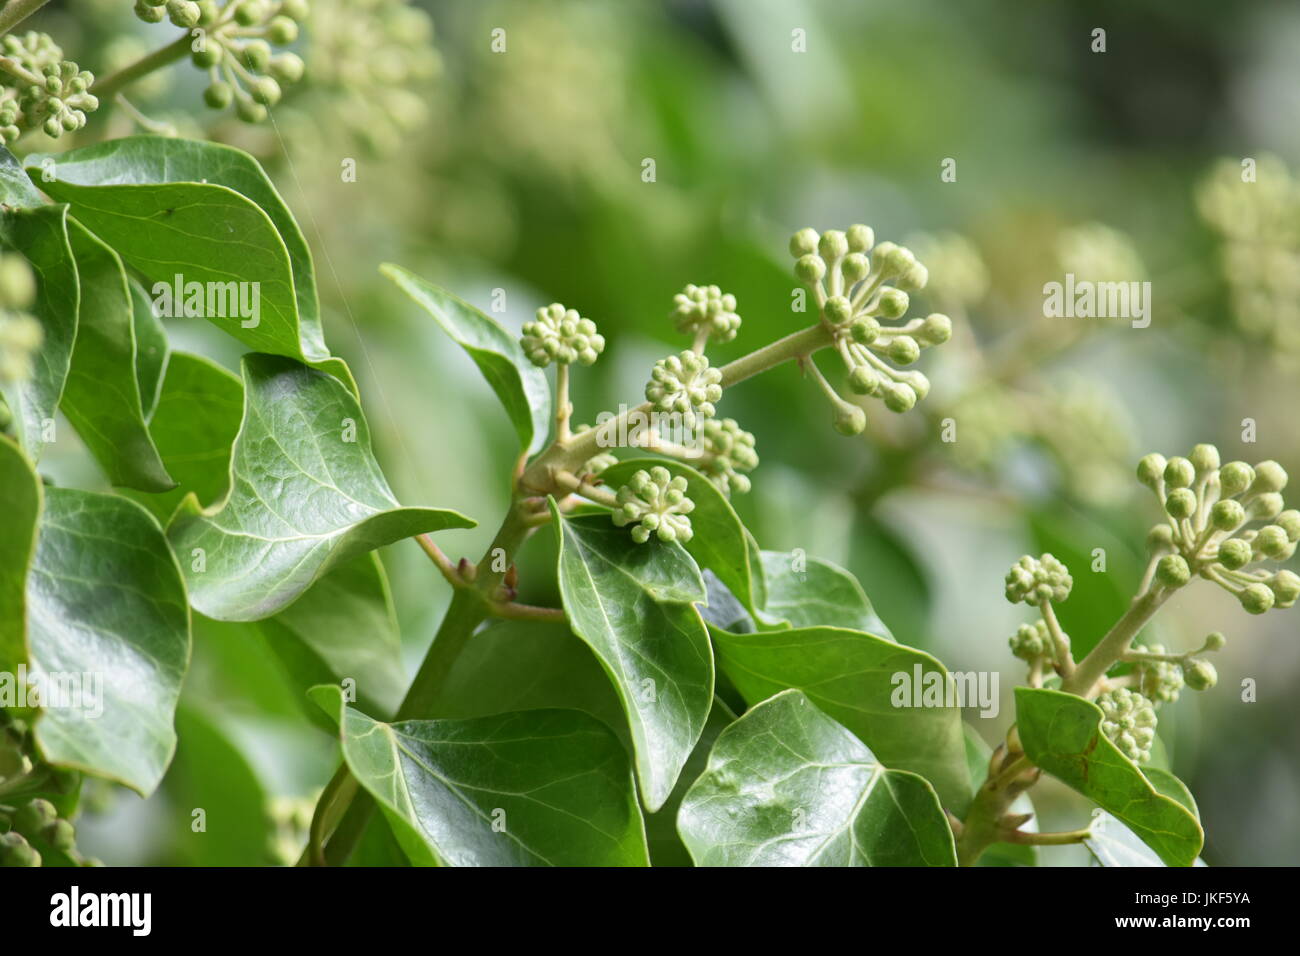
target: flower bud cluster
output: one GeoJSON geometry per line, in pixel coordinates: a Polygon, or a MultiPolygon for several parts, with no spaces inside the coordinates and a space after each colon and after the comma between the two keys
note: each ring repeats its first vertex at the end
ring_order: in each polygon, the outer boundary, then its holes
{"type": "MultiPolygon", "coordinates": [[[[796,232],[789,243],[797,277],[809,287],[817,300],[821,322],[833,334],[835,347],[845,365],[852,392],[881,399],[889,410],[905,413],[928,394],[931,384],[920,371],[901,369],[916,362],[924,349],[947,342],[953,332],[950,318],[937,312],[896,325],[884,324],[903,319],[910,305],[909,293],[925,288],[929,272],[909,249],[888,241],[876,243],[872,228],[858,224],[845,231],[831,230],[820,234],[809,227],[796,232]]],[[[865,425],[865,415],[855,414],[844,400],[835,401],[838,429],[847,434],[857,434],[865,425]]]]}
{"type": "Polygon", "coordinates": [[[1012,654],[1016,657],[1029,662],[1037,660],[1052,660],[1054,656],[1053,644],[1046,622],[1041,618],[1032,623],[1021,625],[1009,641],[1012,654]]]}
{"type": "Polygon", "coordinates": [[[1037,558],[1027,555],[1022,556],[1009,570],[1005,579],[1005,596],[1011,603],[1023,603],[1033,606],[1040,606],[1044,603],[1061,603],[1069,597],[1073,582],[1067,567],[1050,553],[1046,553],[1037,558]]]}
{"type": "Polygon", "coordinates": [[[1166,515],[1166,522],[1153,528],[1147,539],[1154,564],[1154,581],[1157,587],[1172,589],[1182,587],[1196,574],[1232,592],[1248,612],[1259,615],[1273,608],[1291,608],[1300,597],[1300,576],[1289,570],[1271,570],[1258,565],[1288,560],[1295,554],[1300,536],[1300,510],[1286,509],[1281,493],[1288,483],[1287,473],[1276,461],[1263,461],[1253,466],[1240,460],[1221,464],[1219,452],[1213,445],[1197,445],[1188,458],[1148,454],[1138,464],[1137,477],[1156,494],[1166,515]]]}
{"type": "Polygon", "coordinates": [[[592,320],[581,317],[579,313],[558,303],[537,309],[535,320],[524,324],[522,328],[521,345],[526,355],[534,365],[545,367],[553,362],[568,365],[576,362],[585,366],[593,365],[605,347],[605,340],[592,320]]]}
{"type": "Polygon", "coordinates": [[[689,350],[657,361],[645,388],[645,396],[657,413],[680,415],[683,427],[694,430],[716,414],[715,404],[722,397],[721,370],[711,366],[708,359],[704,354],[689,350]]]}
{"type": "Polygon", "coordinates": [[[31,31],[21,36],[10,34],[0,39],[0,145],[12,145],[25,131],[39,129],[52,139],[80,129],[86,125],[86,113],[97,110],[99,102],[90,90],[94,80],[93,74],[79,68],[75,62],[64,60],[62,51],[47,34],[31,31]]]}
{"type": "Polygon", "coordinates": [[[694,508],[694,502],[686,496],[687,482],[684,477],[673,477],[666,467],[656,466],[648,470],[638,470],[626,484],[618,489],[612,519],[617,527],[632,526],[631,536],[638,543],[645,543],[653,533],[663,542],[689,542],[694,535],[688,515],[694,508]]]}
{"type": "Polygon", "coordinates": [[[268,109],[279,103],[285,86],[301,81],[305,71],[304,61],[294,52],[274,52],[273,47],[286,47],[297,42],[301,24],[310,14],[307,0],[135,0],[135,16],[149,23],[159,23],[165,18],[193,35],[190,58],[195,67],[206,71],[210,82],[204,92],[204,102],[213,109],[226,109],[233,104],[238,118],[254,124],[266,120],[268,109]]]}
{"type": "Polygon", "coordinates": [[[675,296],[673,318],[678,332],[694,336],[698,340],[697,350],[702,350],[703,341],[710,339],[722,343],[732,341],[736,336],[742,320],[736,311],[736,300],[734,295],[724,294],[717,285],[701,286],[689,284],[675,296]]]}
{"type": "Polygon", "coordinates": [[[1102,731],[1126,757],[1135,762],[1144,762],[1149,759],[1155,736],[1157,721],[1154,704],[1142,694],[1127,688],[1118,688],[1100,695],[1095,702],[1103,714],[1101,725],[1102,731]]]}
{"type": "Polygon", "coordinates": [[[699,470],[727,496],[734,491],[742,494],[748,493],[751,487],[751,481],[746,473],[756,468],[759,462],[755,449],[755,438],[753,434],[740,428],[737,422],[730,418],[721,419],[712,418],[704,420],[701,435],[705,453],[698,463],[699,470]]]}

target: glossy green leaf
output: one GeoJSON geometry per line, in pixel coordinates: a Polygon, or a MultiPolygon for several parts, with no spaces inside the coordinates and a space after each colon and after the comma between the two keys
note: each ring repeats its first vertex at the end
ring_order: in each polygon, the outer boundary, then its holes
{"type": "Polygon", "coordinates": [[[33,466],[13,441],[0,433],[0,499],[4,508],[4,533],[0,535],[0,671],[11,673],[26,659],[26,579],[36,548],[37,530],[43,503],[43,485],[33,466]]]}
{"type": "Polygon", "coordinates": [[[186,494],[194,494],[200,505],[210,505],[228,489],[232,447],[242,420],[244,397],[243,385],[239,378],[206,358],[182,352],[170,354],[150,425],[150,432],[166,468],[178,486],[167,493],[133,496],[166,524],[186,494]]]}
{"type": "Polygon", "coordinates": [[[408,855],[416,864],[466,866],[596,865],[600,866],[643,866],[648,864],[644,832],[627,754],[611,731],[589,715],[573,710],[533,710],[465,720],[420,720],[390,724],[379,722],[344,704],[338,687],[313,688],[313,698],[339,723],[344,757],[355,778],[375,797],[408,855]]]}
{"type": "Polygon", "coordinates": [[[154,313],[151,301],[137,281],[129,280],[128,285],[131,301],[133,330],[136,344],[136,363],[137,385],[146,422],[151,419],[158,402],[169,353],[169,346],[165,330],[160,319],[154,313]]]}
{"type": "Polygon", "coordinates": [[[36,555],[27,586],[29,668],[81,684],[80,706],[46,706],[34,729],[41,751],[50,761],[114,779],[146,795],[162,777],[176,745],[173,716],[190,655],[190,621],[181,572],[158,524],[143,508],[121,497],[53,487],[47,490],[36,555]]]}
{"type": "MultiPolygon", "coordinates": [[[[1094,865],[1102,867],[1165,867],[1166,865],[1154,851],[1118,819],[1102,810],[1096,808],[1091,826],[1091,835],[1083,842],[1092,857],[1094,865]]],[[[1205,862],[1198,857],[1192,866],[1205,867],[1205,862]]]]}
{"type": "Polygon", "coordinates": [[[603,721],[617,734],[627,735],[627,724],[619,698],[591,648],[571,632],[567,624],[540,621],[496,620],[477,632],[458,655],[428,716],[435,718],[467,719],[515,711],[553,708],[582,710],[603,721]]]}
{"type": "Polygon", "coordinates": [[[377,552],[370,552],[339,565],[311,586],[298,600],[274,616],[252,624],[284,664],[287,675],[303,696],[315,684],[354,680],[357,700],[366,707],[389,713],[395,711],[408,683],[402,664],[399,630],[386,574],[377,552]]]}
{"type": "Polygon", "coordinates": [[[757,705],[720,733],[703,775],[687,793],[678,815],[678,829],[698,866],[956,866],[953,835],[933,788],[921,776],[885,767],[855,736],[821,711],[803,694],[791,689],[757,705]]]}
{"type": "Polygon", "coordinates": [[[707,768],[710,753],[719,735],[738,718],[722,699],[715,698],[704,731],[687,761],[669,798],[659,810],[645,817],[646,832],[652,867],[666,866],[687,867],[695,865],[691,855],[677,828],[678,813],[686,794],[707,768]]]}
{"type": "Polygon", "coordinates": [[[403,538],[441,529],[473,527],[473,522],[454,511],[399,507],[375,460],[365,419],[352,393],[337,380],[287,358],[251,354],[244,359],[245,404],[242,425],[232,453],[229,490],[224,500],[204,511],[191,496],[184,501],[167,534],[185,567],[193,607],[217,620],[257,620],[284,609],[327,571],[361,554],[403,538]]]}
{"type": "MultiPolygon", "coordinates": [[[[748,533],[725,496],[701,473],[678,462],[667,463],[671,472],[686,479],[688,487],[687,494],[696,505],[690,514],[694,534],[685,546],[700,568],[710,569],[752,616],[761,605],[756,602],[757,590],[753,582],[754,576],[762,573],[760,568],[751,566],[751,551],[748,533]]],[[[600,476],[601,480],[612,489],[617,489],[637,471],[667,464],[663,459],[641,458],[622,461],[609,467],[600,476]]]]}
{"type": "Polygon", "coordinates": [[[916,772],[931,782],[948,808],[960,814],[971,797],[960,709],[950,692],[954,683],[942,665],[930,655],[869,633],[834,627],[813,627],[739,635],[711,628],[719,667],[751,706],[787,688],[800,689],[824,712],[857,735],[886,766],[916,772]],[[934,697],[924,696],[929,687],[934,697]]]}
{"type": "Polygon", "coordinates": [[[35,208],[0,209],[0,246],[21,252],[28,260],[37,279],[37,297],[30,311],[41,324],[43,335],[42,345],[33,357],[33,375],[24,383],[3,385],[4,397],[13,415],[13,428],[21,447],[34,462],[39,460],[45,441],[53,437],[54,417],[64,390],[77,333],[78,293],[77,268],[69,245],[66,207],[48,205],[35,208]]]}
{"type": "MultiPolygon", "coordinates": [[[[136,156],[88,163],[69,162],[65,154],[53,166],[54,176],[40,182],[43,192],[71,206],[72,214],[146,279],[147,293],[156,300],[179,283],[200,283],[205,291],[204,318],[256,351],[298,359],[354,385],[344,361],[330,357],[321,339],[317,316],[310,313],[304,323],[295,281],[295,261],[274,220],[257,201],[216,180],[199,181],[200,164],[190,163],[173,175],[164,158],[146,163],[137,162],[140,154],[167,142],[158,137],[131,141],[136,156]],[[251,304],[254,290],[257,308],[243,312],[227,303],[209,314],[205,296],[210,284],[243,283],[245,300],[251,304]],[[150,173],[168,177],[163,182],[149,179],[150,173]]],[[[298,252],[297,271],[311,268],[304,249],[298,252]]],[[[110,143],[97,148],[110,152],[123,148],[110,143]]],[[[181,303],[173,302],[173,311],[179,316],[181,303]]],[[[314,289],[307,297],[314,303],[314,289]]]]}
{"type": "MultiPolygon", "coordinates": [[[[1055,690],[1016,688],[1018,730],[1026,752],[1035,763],[1121,820],[1169,866],[1191,866],[1201,849],[1203,834],[1195,812],[1177,798],[1162,793],[1135,763],[1126,758],[1100,730],[1101,711],[1094,703],[1055,690]]],[[[1155,772],[1163,788],[1170,789],[1169,775],[1155,772]]]]}
{"type": "Polygon", "coordinates": [[[893,641],[893,636],[877,614],[858,581],[848,572],[830,562],[796,553],[763,551],[760,556],[768,595],[764,609],[769,617],[798,628],[824,625],[865,631],[893,641]]]}
{"type": "Polygon", "coordinates": [[[157,493],[174,487],[149,433],[140,390],[134,308],[122,263],[115,253],[74,220],[68,223],[68,238],[76,261],[80,293],[76,340],[61,406],[112,484],[157,493]]]}
{"type": "Polygon", "coordinates": [[[693,602],[704,599],[704,585],[694,559],[678,544],[651,540],[638,546],[626,529],[616,528],[605,514],[565,519],[551,502],[559,549],[558,576],[563,604],[574,632],[592,648],[617,690],[630,724],[643,800],[652,812],[664,804],[702,732],[712,704],[714,684],[713,660],[707,630],[693,602]]]}
{"type": "Polygon", "coordinates": [[[529,453],[539,450],[546,442],[549,431],[551,398],[545,373],[526,358],[516,338],[494,320],[461,299],[394,264],[383,264],[381,271],[435,319],[444,332],[468,353],[503,405],[517,433],[522,451],[529,453]]]}
{"type": "MultiPolygon", "coordinates": [[[[323,339],[311,253],[299,227],[269,178],[254,158],[236,148],[206,141],[144,135],[114,139],[58,154],[55,158],[57,182],[88,187],[182,183],[208,183],[227,187],[252,201],[267,215],[278,232],[290,260],[304,355],[310,358],[325,358],[329,354],[323,339]]],[[[34,177],[44,157],[34,154],[26,159],[34,177]]]]}

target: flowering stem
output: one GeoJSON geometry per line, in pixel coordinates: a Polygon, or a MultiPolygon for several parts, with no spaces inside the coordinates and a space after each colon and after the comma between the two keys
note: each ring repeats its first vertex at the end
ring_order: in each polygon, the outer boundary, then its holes
{"type": "Polygon", "coordinates": [[[1157,589],[1144,592],[1134,599],[1128,610],[1115,624],[1092,651],[1078,664],[1073,674],[1062,680],[1061,691],[1089,699],[1093,696],[1097,685],[1110,667],[1121,660],[1136,635],[1154,615],[1173,592],[1168,589],[1157,589]]]}
{"type": "Polygon", "coordinates": [[[173,42],[150,53],[94,84],[92,90],[102,100],[106,100],[122,89],[139,79],[180,59],[191,51],[191,39],[188,30],[173,42]]]}
{"type": "Polygon", "coordinates": [[[1055,614],[1053,604],[1049,601],[1043,601],[1040,605],[1044,621],[1052,638],[1055,647],[1056,669],[1063,678],[1068,678],[1074,671],[1076,666],[1072,654],[1069,639],[1064,633],[1055,614]]]}
{"type": "Polygon", "coordinates": [[[572,407],[569,401],[569,365],[565,363],[558,363],[556,367],[556,383],[555,387],[556,403],[555,413],[556,427],[556,444],[563,445],[567,444],[571,438],[570,434],[572,407]]]}

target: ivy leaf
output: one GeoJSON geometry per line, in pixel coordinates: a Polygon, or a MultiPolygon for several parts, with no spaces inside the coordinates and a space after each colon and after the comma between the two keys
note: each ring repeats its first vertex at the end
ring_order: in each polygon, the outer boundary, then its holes
{"type": "Polygon", "coordinates": [[[402,665],[400,637],[387,576],[377,552],[367,553],[339,565],[311,586],[299,599],[278,614],[252,624],[280,659],[290,679],[303,695],[314,685],[353,679],[360,703],[391,713],[397,708],[408,682],[402,665]]]}
{"type": "MultiPolygon", "coordinates": [[[[1195,860],[1204,840],[1196,813],[1179,799],[1165,794],[1100,731],[1101,711],[1094,703],[1050,689],[1016,688],[1018,730],[1027,755],[1038,765],[1121,820],[1169,866],[1190,866],[1195,860]]],[[[1154,772],[1164,788],[1170,789],[1169,774],[1154,772]]]]}
{"type": "Polygon", "coordinates": [[[719,668],[751,706],[787,688],[800,689],[823,711],[858,736],[886,766],[911,771],[930,780],[948,808],[960,814],[970,800],[970,783],[960,709],[950,695],[954,683],[942,665],[928,654],[869,633],[836,627],[810,627],[742,635],[711,628],[719,668]]]}
{"type": "Polygon", "coordinates": [[[150,424],[150,432],[165,467],[177,484],[176,488],[163,494],[131,495],[166,525],[185,495],[193,494],[201,506],[213,503],[228,488],[232,445],[239,431],[243,410],[243,385],[238,377],[206,358],[176,351],[169,356],[150,424]]]}
{"type": "Polygon", "coordinates": [[[4,502],[5,530],[0,536],[0,670],[12,673],[26,657],[26,579],[36,549],[37,529],[43,502],[43,485],[32,464],[13,441],[0,433],[0,501],[4,502]]]}
{"type": "Polygon", "coordinates": [[[551,398],[545,372],[526,358],[516,338],[490,317],[443,289],[394,264],[386,263],[379,270],[432,316],[446,334],[468,353],[503,405],[517,433],[522,451],[527,454],[541,450],[549,434],[551,398]]]}
{"type": "Polygon", "coordinates": [[[52,680],[81,681],[81,707],[47,706],[34,727],[39,749],[49,761],[111,778],[147,796],[159,782],[176,746],[173,717],[190,654],[190,621],[182,575],[159,525],[143,508],[123,497],[50,487],[47,491],[35,558],[27,586],[29,669],[52,680]]]}
{"type": "MultiPolygon", "coordinates": [[[[1118,819],[1103,810],[1096,809],[1091,827],[1091,835],[1084,841],[1084,845],[1092,856],[1094,865],[1104,867],[1165,867],[1166,865],[1155,852],[1118,819]]],[[[1202,867],[1206,865],[1199,857],[1192,865],[1202,867]]]]}
{"type": "Polygon", "coordinates": [[[107,475],[110,483],[150,492],[168,491],[175,485],[165,468],[146,425],[140,389],[133,303],[121,262],[115,253],[74,220],[68,223],[68,237],[76,263],[80,293],[76,339],[61,407],[107,475]]]}
{"type": "MultiPolygon", "coordinates": [[[[281,238],[290,261],[304,356],[317,359],[328,357],[321,325],[311,252],[295,220],[263,169],[251,155],[226,145],[199,140],[141,135],[116,139],[64,152],[54,157],[57,182],[88,187],[163,184],[183,182],[217,184],[241,194],[265,212],[281,238]]],[[[26,158],[34,178],[45,157],[37,153],[26,158]]]]}
{"type": "Polygon", "coordinates": [[[804,694],[791,689],[758,704],[720,733],[704,773],[686,795],[678,815],[678,829],[698,866],[956,866],[953,836],[933,787],[918,775],[885,767],[853,734],[817,709],[804,694]]]}
{"type": "Polygon", "coordinates": [[[244,360],[245,404],[242,425],[232,451],[229,491],[223,502],[202,511],[193,496],[186,498],[168,530],[169,538],[185,564],[192,605],[206,616],[221,620],[254,620],[270,616],[288,606],[322,575],[351,558],[403,538],[441,529],[473,527],[474,522],[451,510],[399,507],[375,460],[365,419],[352,393],[334,378],[282,357],[249,354],[244,360]]]}
{"type": "Polygon", "coordinates": [[[0,210],[0,245],[19,252],[27,258],[37,279],[37,297],[30,311],[41,324],[43,335],[41,346],[33,357],[33,375],[24,383],[4,385],[4,397],[14,417],[13,425],[21,447],[33,461],[39,461],[47,422],[51,428],[64,389],[76,337],[79,294],[77,268],[69,245],[66,207],[47,205],[35,208],[0,210]]]}
{"type": "Polygon", "coordinates": [[[323,685],[312,690],[313,699],[339,724],[345,762],[360,784],[375,797],[407,854],[416,864],[464,866],[643,866],[649,864],[644,832],[627,755],[611,731],[588,714],[567,710],[533,710],[465,720],[418,720],[390,724],[376,721],[344,703],[339,687],[323,685]]]}
{"type": "MultiPolygon", "coordinates": [[[[70,205],[73,216],[148,280],[150,295],[161,299],[171,289],[172,307],[180,316],[189,283],[199,283],[204,295],[203,316],[253,350],[297,359],[343,380],[355,392],[350,372],[343,360],[330,357],[310,314],[305,326],[300,315],[294,261],[274,221],[259,204],[236,190],[214,182],[172,180],[155,182],[129,173],[130,163],[116,177],[80,182],[75,178],[93,175],[93,167],[60,159],[53,165],[54,175],[41,181],[41,189],[55,199],[70,205]],[[207,291],[220,289],[225,302],[207,306],[207,291]],[[256,302],[256,313],[238,308],[241,293],[245,304],[256,302]],[[175,301],[177,283],[181,285],[181,301],[175,301]]],[[[149,138],[149,144],[167,142],[159,138],[149,138]]]]}
{"type": "Polygon", "coordinates": [[[558,543],[558,576],[561,595],[572,630],[590,646],[605,669],[621,699],[631,731],[643,800],[652,812],[664,804],[702,732],[712,704],[714,684],[713,660],[707,630],[693,602],[704,600],[704,587],[700,572],[690,555],[677,542],[667,544],[654,539],[638,546],[626,529],[615,528],[606,514],[564,519],[552,500],[551,506],[558,543]]]}
{"type": "Polygon", "coordinates": [[[796,628],[823,625],[861,630],[893,641],[893,636],[877,614],[858,581],[850,573],[828,561],[788,552],[763,551],[760,556],[767,589],[767,598],[764,609],[768,616],[796,628]]]}
{"type": "Polygon", "coordinates": [[[735,722],[736,716],[721,698],[715,697],[705,728],[685,766],[669,798],[659,810],[645,817],[646,832],[652,866],[666,866],[689,867],[695,864],[677,829],[678,812],[687,793],[704,772],[708,764],[709,756],[718,737],[726,727],[735,722]]]}
{"type": "Polygon", "coordinates": [[[162,322],[154,313],[151,302],[136,280],[128,280],[128,287],[131,300],[132,322],[136,346],[136,367],[137,385],[145,420],[150,421],[157,404],[169,355],[169,345],[162,322]]]}
{"type": "MultiPolygon", "coordinates": [[[[669,464],[669,471],[687,480],[687,496],[696,504],[690,515],[694,535],[685,547],[700,567],[710,569],[752,616],[758,607],[754,576],[762,573],[760,568],[751,565],[751,551],[748,533],[727,499],[717,487],[702,474],[692,468],[675,461],[669,464]]],[[[619,461],[600,474],[601,480],[613,490],[627,482],[636,471],[666,465],[664,459],[642,458],[619,461]]]]}

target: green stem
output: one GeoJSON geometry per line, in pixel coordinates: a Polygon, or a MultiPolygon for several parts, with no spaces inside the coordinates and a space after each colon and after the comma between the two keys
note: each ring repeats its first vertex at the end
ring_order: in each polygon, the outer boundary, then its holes
{"type": "Polygon", "coordinates": [[[1009,762],[982,785],[973,800],[962,823],[956,843],[958,866],[973,866],[988,847],[1003,838],[1002,819],[1013,801],[1025,788],[1017,779],[1034,765],[1022,754],[1009,762]]]}
{"type": "Polygon", "coordinates": [[[49,0],[10,0],[0,10],[0,35],[8,33],[24,20],[46,4],[49,0]]]}
{"type": "Polygon", "coordinates": [[[1097,684],[1111,667],[1120,661],[1138,633],[1153,616],[1172,593],[1168,588],[1144,592],[1134,599],[1127,611],[1086,657],[1079,662],[1073,674],[1063,680],[1060,689],[1064,692],[1090,699],[1097,684]]]}
{"type": "Polygon", "coordinates": [[[150,53],[94,84],[91,91],[102,100],[108,100],[115,94],[135,81],[184,57],[191,50],[191,39],[188,30],[173,42],[150,53]]]}

